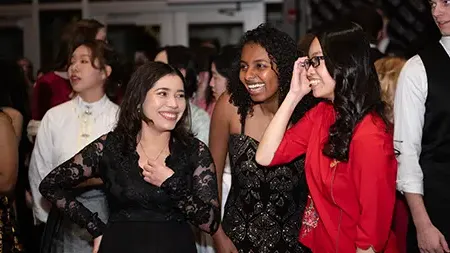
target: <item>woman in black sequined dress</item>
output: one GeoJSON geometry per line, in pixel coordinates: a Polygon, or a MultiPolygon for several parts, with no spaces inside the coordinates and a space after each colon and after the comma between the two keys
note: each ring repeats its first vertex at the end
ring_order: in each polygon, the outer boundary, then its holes
{"type": "Polygon", "coordinates": [[[41,182],[40,189],[42,194],[77,224],[87,229],[94,239],[94,252],[116,253],[175,253],[196,252],[193,234],[188,222],[209,233],[213,233],[217,230],[220,218],[215,167],[207,146],[192,136],[188,130],[186,120],[189,116],[188,102],[184,94],[185,83],[181,73],[167,64],[150,61],[139,68],[132,77],[120,108],[118,124],[114,131],[101,137],[89,145],[72,158],[55,169],[41,182]],[[87,180],[96,177],[102,178],[110,210],[109,224],[104,224],[97,216],[75,199],[73,189],[87,180]]]}
{"type": "MultiPolygon", "coordinates": [[[[308,252],[308,250],[298,242],[298,231],[308,192],[304,172],[304,162],[302,158],[289,164],[268,169],[258,165],[255,160],[255,154],[261,137],[287,93],[289,88],[294,63],[299,55],[295,41],[286,34],[268,25],[264,24],[246,33],[241,40],[239,54],[228,88],[229,93],[222,95],[216,105],[212,120],[210,139],[210,147],[218,173],[219,188],[227,151],[230,155],[232,183],[229,195],[225,207],[222,225],[214,236],[219,253],[239,252],[268,253],[295,253],[308,252]]],[[[308,97],[299,104],[291,120],[293,124],[309,109],[317,103],[315,99],[308,97]]]]}

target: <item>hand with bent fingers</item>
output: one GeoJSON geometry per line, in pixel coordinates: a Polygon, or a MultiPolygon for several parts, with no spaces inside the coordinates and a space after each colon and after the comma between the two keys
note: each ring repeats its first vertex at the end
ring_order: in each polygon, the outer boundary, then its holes
{"type": "Polygon", "coordinates": [[[154,185],[160,187],[164,181],[165,181],[174,174],[174,171],[166,166],[163,162],[157,161],[152,161],[148,160],[148,164],[144,165],[142,176],[143,175],[145,181],[154,185]]]}
{"type": "Polygon", "coordinates": [[[434,225],[431,224],[422,228],[421,227],[417,228],[417,234],[418,246],[421,253],[443,253],[450,252],[448,245],[444,236],[434,225]]]}
{"type": "Polygon", "coordinates": [[[300,57],[294,64],[294,65],[291,82],[290,84],[290,88],[289,92],[295,94],[295,96],[299,96],[303,97],[311,91],[311,88],[309,84],[309,80],[308,80],[306,75],[307,71],[305,67],[305,64],[308,58],[306,57],[300,57]]]}

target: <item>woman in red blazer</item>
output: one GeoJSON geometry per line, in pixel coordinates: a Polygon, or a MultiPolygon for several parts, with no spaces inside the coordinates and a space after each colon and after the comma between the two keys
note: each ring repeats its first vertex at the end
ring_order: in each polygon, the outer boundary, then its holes
{"type": "Polygon", "coordinates": [[[393,147],[392,127],[385,114],[385,104],[381,98],[379,82],[373,65],[370,61],[370,47],[362,29],[358,24],[350,23],[343,23],[316,37],[311,44],[308,57],[302,57],[295,64],[289,93],[274,117],[266,131],[256,154],[256,161],[262,165],[271,165],[287,163],[301,155],[306,154],[305,170],[310,194],[309,199],[303,218],[299,240],[315,253],[388,252],[398,252],[391,228],[395,199],[397,165],[393,147]],[[311,91],[314,96],[325,100],[307,113],[304,117],[287,131],[289,117],[300,100],[311,91]]]}

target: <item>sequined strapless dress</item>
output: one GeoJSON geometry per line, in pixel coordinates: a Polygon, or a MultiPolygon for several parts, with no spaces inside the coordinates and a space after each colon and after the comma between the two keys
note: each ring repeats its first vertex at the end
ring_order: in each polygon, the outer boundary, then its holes
{"type": "Polygon", "coordinates": [[[236,246],[240,253],[286,253],[311,252],[298,242],[298,237],[302,214],[305,206],[308,193],[304,171],[304,157],[286,165],[268,168],[258,165],[255,160],[255,154],[259,143],[254,139],[241,133],[230,135],[229,148],[232,179],[231,187],[225,207],[222,225],[225,232],[236,246]]]}

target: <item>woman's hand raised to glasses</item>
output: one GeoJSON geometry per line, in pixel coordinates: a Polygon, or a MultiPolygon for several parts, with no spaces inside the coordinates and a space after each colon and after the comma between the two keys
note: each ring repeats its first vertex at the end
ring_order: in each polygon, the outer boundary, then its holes
{"type": "Polygon", "coordinates": [[[298,59],[297,60],[294,65],[292,76],[289,93],[293,94],[296,98],[297,97],[301,98],[307,94],[311,91],[311,88],[309,84],[309,80],[307,78],[307,71],[305,67],[307,63],[308,59],[307,57],[302,57],[298,59]]]}

